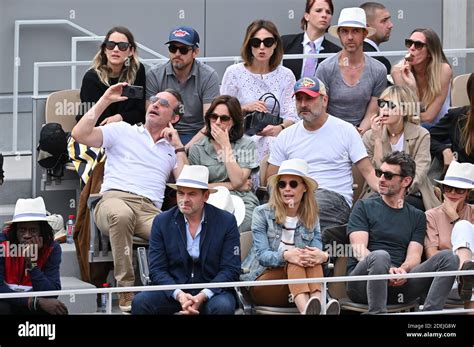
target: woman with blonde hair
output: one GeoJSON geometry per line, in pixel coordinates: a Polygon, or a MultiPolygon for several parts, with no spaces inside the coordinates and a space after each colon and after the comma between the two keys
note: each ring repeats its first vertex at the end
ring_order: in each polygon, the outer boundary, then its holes
{"type": "MultiPolygon", "coordinates": [[[[82,117],[102,96],[109,87],[120,82],[125,82],[131,85],[143,87],[143,96],[139,98],[130,98],[112,104],[105,109],[96,122],[96,126],[123,121],[132,125],[145,122],[145,87],[146,79],[144,66],[139,61],[137,53],[137,45],[131,32],[125,27],[118,26],[110,29],[93,60],[93,65],[84,75],[80,91],[81,107],[75,120],[79,121],[82,117]]],[[[70,138],[68,145],[68,153],[83,183],[87,183],[97,163],[104,160],[104,148],[89,147],[79,143],[70,138]]]]}
{"type": "MultiPolygon", "coordinates": [[[[430,136],[427,130],[419,126],[420,118],[420,104],[416,95],[410,88],[396,85],[385,89],[378,100],[379,113],[371,117],[371,129],[364,134],[363,139],[369,158],[376,169],[380,167],[384,156],[395,151],[403,151],[412,157],[416,164],[416,172],[414,180],[408,191],[407,202],[422,210],[433,208],[440,204],[433,191],[433,187],[427,175],[431,163],[430,146],[430,136]]],[[[365,198],[372,193],[367,184],[363,194],[365,198]]]]}
{"type": "MultiPolygon", "coordinates": [[[[145,92],[145,70],[143,65],[139,60],[137,53],[137,46],[132,33],[125,27],[118,26],[110,29],[106,36],[93,60],[92,68],[87,71],[83,78],[80,94],[82,105],[80,113],[76,118],[78,120],[94,105],[110,86],[122,82],[126,82],[130,85],[136,85],[141,86],[145,92]]],[[[124,121],[132,125],[145,121],[145,93],[143,93],[143,97],[138,99],[132,98],[110,105],[102,114],[97,121],[97,125],[102,125],[113,122],[124,121]]]]}
{"type": "Polygon", "coordinates": [[[447,113],[450,106],[450,88],[452,76],[452,70],[443,51],[440,39],[436,33],[431,28],[419,28],[414,30],[409,38],[405,40],[405,45],[408,50],[407,54],[403,60],[392,68],[391,74],[396,85],[407,86],[413,89],[417,94],[425,109],[421,114],[421,121],[423,126],[428,128],[434,125],[447,113]]]}
{"type": "MultiPolygon", "coordinates": [[[[328,261],[329,254],[322,251],[322,245],[318,214],[318,207],[314,194],[318,184],[308,176],[308,165],[306,161],[301,159],[291,159],[283,162],[277,174],[269,178],[270,198],[268,203],[255,208],[252,220],[253,246],[242,265],[245,272],[241,277],[243,281],[287,279],[316,278],[323,277],[322,264],[328,261]]],[[[294,302],[299,311],[303,314],[321,314],[321,284],[311,283],[298,284],[267,286],[255,286],[250,288],[250,295],[255,304],[271,306],[288,306],[290,297],[294,298],[294,302]]],[[[332,299],[327,305],[327,314],[338,314],[340,310],[339,303],[332,299]]]]}

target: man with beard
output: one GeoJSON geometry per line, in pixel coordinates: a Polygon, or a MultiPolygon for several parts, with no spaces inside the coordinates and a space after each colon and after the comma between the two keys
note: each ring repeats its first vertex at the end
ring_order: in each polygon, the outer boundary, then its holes
{"type": "MultiPolygon", "coordinates": [[[[81,119],[72,131],[72,137],[79,143],[94,147],[104,147],[107,155],[103,183],[101,187],[102,198],[95,207],[95,221],[100,231],[110,236],[114,265],[114,275],[119,287],[133,286],[135,282],[132,260],[133,235],[149,239],[153,219],[161,210],[166,183],[171,173],[177,178],[187,160],[184,147],[173,125],[179,120],[182,114],[182,100],[180,94],[170,89],[158,93],[149,100],[145,121],[145,125],[131,125],[123,121],[95,127],[98,118],[109,105],[115,102],[126,100],[126,96],[121,96],[123,88],[127,83],[119,83],[108,88],[99,100],[81,119]]],[[[119,306],[124,312],[131,311],[132,292],[119,293],[119,306]]]]}
{"type": "Polygon", "coordinates": [[[279,167],[283,161],[294,158],[305,159],[308,163],[310,177],[318,182],[319,186],[316,192],[316,198],[320,208],[320,224],[322,232],[328,227],[347,223],[352,203],[352,185],[353,181],[352,172],[352,164],[356,166],[372,188],[378,191],[378,182],[362,141],[356,129],[348,123],[326,113],[328,98],[325,86],[320,80],[307,77],[303,77],[295,84],[294,91],[297,111],[302,120],[282,131],[276,139],[268,161],[267,178],[277,173],[279,167]]]}
{"type": "MultiPolygon", "coordinates": [[[[169,184],[170,187],[177,190],[178,205],[154,218],[151,234],[149,254],[150,258],[150,277],[153,285],[164,285],[238,281],[240,272],[240,236],[234,215],[207,203],[210,193],[214,193],[217,189],[210,189],[208,185],[209,171],[207,167],[197,165],[191,166],[185,165],[175,184],[169,184]]],[[[132,306],[132,314],[171,314],[178,313],[187,315],[206,314],[234,314],[236,305],[233,288],[205,288],[184,290],[148,291],[135,296],[132,306]]]]}
{"type": "MultiPolygon", "coordinates": [[[[426,218],[424,213],[405,202],[406,192],[412,183],[415,175],[416,164],[410,156],[403,152],[396,151],[383,158],[381,167],[375,171],[379,179],[379,197],[361,200],[356,203],[350,216],[347,231],[353,250],[353,258],[349,259],[347,273],[352,276],[450,271],[458,270],[459,258],[450,250],[441,250],[422,264],[423,245],[426,231],[426,218]]],[[[426,277],[409,279],[397,278],[387,280],[347,282],[347,294],[353,302],[368,304],[369,314],[387,313],[387,304],[398,304],[409,303],[422,296],[426,296],[423,307],[424,311],[442,310],[453,284],[455,277],[426,277]]]]}
{"type": "MultiPolygon", "coordinates": [[[[363,45],[363,52],[379,52],[379,45],[389,40],[393,24],[390,13],[383,4],[375,2],[367,2],[359,6],[365,11],[367,19],[367,25],[375,29],[377,31],[372,35],[365,38],[363,45]]],[[[391,74],[391,64],[389,60],[382,56],[372,57],[384,64],[387,70],[387,74],[391,74]]]]}
{"type": "Polygon", "coordinates": [[[374,34],[376,29],[366,26],[366,14],[361,8],[343,8],[337,24],[329,28],[329,33],[335,37],[339,38],[343,49],[338,53],[322,62],[316,72],[315,77],[321,80],[328,88],[328,94],[329,98],[328,111],[332,115],[348,122],[355,126],[361,134],[371,127],[371,117],[378,112],[377,100],[387,85],[386,68],[379,62],[363,53],[363,43],[365,38],[374,34]]]}
{"type": "Polygon", "coordinates": [[[147,99],[153,95],[168,88],[174,89],[180,93],[184,101],[185,113],[176,128],[183,143],[188,149],[196,142],[204,136],[204,115],[212,100],[219,95],[219,79],[217,74],[213,68],[196,60],[199,53],[199,44],[200,40],[197,31],[188,26],[179,26],[171,31],[167,42],[168,46],[170,60],[166,64],[161,64],[153,68],[147,73],[146,80],[146,93],[147,99]]]}

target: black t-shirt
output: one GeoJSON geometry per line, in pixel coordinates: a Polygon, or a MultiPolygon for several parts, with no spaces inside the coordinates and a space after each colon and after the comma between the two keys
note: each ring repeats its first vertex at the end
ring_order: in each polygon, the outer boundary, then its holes
{"type": "MultiPolygon", "coordinates": [[[[395,209],[387,205],[380,196],[368,199],[358,200],[354,207],[349,219],[347,230],[348,237],[353,231],[365,231],[369,233],[368,247],[369,251],[384,250],[390,254],[393,266],[398,267],[405,261],[408,247],[410,242],[414,241],[423,245],[424,239],[426,232],[426,218],[423,212],[406,203],[402,209],[395,209]]],[[[354,258],[349,258],[347,273],[349,274],[359,262],[354,258]]]]}
{"type": "MultiPolygon", "coordinates": [[[[116,114],[121,114],[124,121],[132,125],[145,122],[145,94],[142,99],[126,99],[128,100],[113,103],[104,111],[97,121],[96,126],[100,124],[105,119],[116,114]]],[[[101,82],[97,74],[94,69],[90,69],[86,73],[83,78],[80,94],[82,104],[76,119],[77,121],[96,103],[109,87],[101,82]]],[[[142,86],[146,91],[146,85],[145,70],[144,66],[140,62],[140,67],[138,71],[133,85],[142,86]]],[[[118,77],[110,79],[110,85],[118,84],[118,77]]]]}

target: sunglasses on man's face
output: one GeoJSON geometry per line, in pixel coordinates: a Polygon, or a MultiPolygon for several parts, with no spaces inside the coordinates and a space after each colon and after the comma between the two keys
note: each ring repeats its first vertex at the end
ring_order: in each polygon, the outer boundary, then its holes
{"type": "Polygon", "coordinates": [[[213,113],[212,113],[208,115],[208,118],[212,121],[217,121],[219,118],[221,121],[222,122],[227,122],[231,120],[231,116],[225,115],[220,115],[213,113]]]}
{"type": "Polygon", "coordinates": [[[388,106],[389,109],[393,109],[398,106],[393,102],[389,100],[379,99],[378,98],[377,103],[379,108],[385,108],[383,107],[388,106]]]}
{"type": "Polygon", "coordinates": [[[449,186],[444,185],[443,188],[444,192],[450,193],[454,191],[457,194],[461,195],[466,193],[467,189],[459,188],[457,188],[449,186]]]}
{"type": "Polygon", "coordinates": [[[391,179],[395,176],[405,177],[403,175],[386,171],[383,171],[379,169],[375,169],[375,173],[378,178],[379,178],[383,175],[386,180],[393,180],[391,179]]]}
{"type": "Polygon", "coordinates": [[[293,189],[297,188],[299,184],[297,181],[293,180],[292,180],[288,182],[281,180],[282,181],[278,181],[278,187],[281,189],[285,189],[287,186],[288,185],[293,189]]]}
{"type": "Polygon", "coordinates": [[[410,49],[413,44],[415,48],[415,49],[420,50],[427,45],[425,43],[421,41],[417,41],[410,39],[405,39],[405,44],[406,48],[410,49]]]}
{"type": "Polygon", "coordinates": [[[255,38],[250,39],[249,43],[252,47],[257,48],[258,48],[262,45],[260,44],[263,43],[265,47],[269,48],[273,46],[274,45],[276,41],[275,38],[272,37],[266,38],[262,40],[254,37],[255,38]]]}
{"type": "Polygon", "coordinates": [[[106,49],[111,50],[115,49],[116,45],[117,46],[120,51],[125,51],[130,47],[130,43],[126,42],[125,42],[106,41],[104,43],[106,49]]]}
{"type": "Polygon", "coordinates": [[[182,55],[186,55],[189,51],[193,49],[192,47],[182,46],[178,46],[171,44],[168,46],[169,52],[175,54],[179,49],[179,51],[182,55]]]}
{"type": "Polygon", "coordinates": [[[166,99],[157,97],[158,96],[151,96],[149,99],[149,101],[153,104],[157,102],[157,100],[160,105],[161,106],[166,107],[170,107],[170,103],[166,99]]]}

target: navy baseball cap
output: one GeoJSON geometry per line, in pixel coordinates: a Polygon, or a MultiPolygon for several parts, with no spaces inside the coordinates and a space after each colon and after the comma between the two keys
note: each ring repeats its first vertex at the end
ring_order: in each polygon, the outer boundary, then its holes
{"type": "Polygon", "coordinates": [[[172,30],[169,35],[169,40],[164,44],[168,44],[172,42],[179,42],[184,44],[188,46],[199,47],[199,41],[200,43],[199,35],[196,30],[191,27],[187,26],[179,26],[172,30]]]}
{"type": "Polygon", "coordinates": [[[324,84],[318,78],[303,77],[297,81],[294,87],[294,91],[293,96],[298,93],[302,92],[312,97],[316,97],[320,95],[327,96],[326,88],[324,84]]]}

